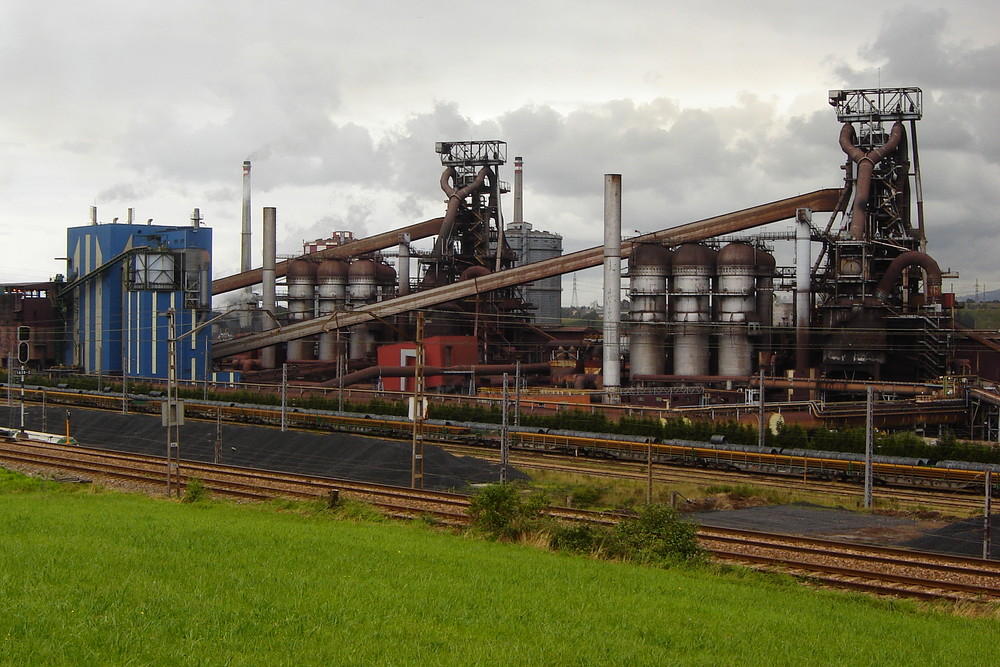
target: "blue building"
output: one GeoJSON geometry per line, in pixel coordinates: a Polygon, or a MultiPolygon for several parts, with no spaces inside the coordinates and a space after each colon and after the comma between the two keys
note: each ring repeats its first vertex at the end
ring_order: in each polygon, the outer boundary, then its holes
{"type": "Polygon", "coordinates": [[[132,378],[168,378],[169,310],[174,312],[178,379],[197,380],[211,379],[210,326],[191,334],[192,329],[208,319],[211,302],[211,266],[212,230],[198,225],[185,227],[124,224],[92,224],[67,229],[68,263],[67,287],[71,296],[69,330],[72,340],[67,349],[66,364],[82,368],[85,373],[123,374],[132,378]]]}

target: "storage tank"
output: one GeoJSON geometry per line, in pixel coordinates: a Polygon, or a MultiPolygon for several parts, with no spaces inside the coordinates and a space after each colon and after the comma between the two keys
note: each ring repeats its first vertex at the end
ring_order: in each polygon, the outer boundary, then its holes
{"type": "Polygon", "coordinates": [[[667,278],[673,254],[662,246],[654,244],[640,244],[633,249],[629,261],[629,275],[630,319],[633,323],[629,334],[630,366],[630,375],[661,375],[665,373],[665,353],[664,344],[666,333],[667,307],[667,278]]]}
{"type": "Polygon", "coordinates": [[[396,295],[397,281],[397,273],[395,269],[387,263],[376,263],[376,280],[378,291],[378,301],[394,298],[396,295]]]}
{"type": "Polygon", "coordinates": [[[761,249],[756,249],[757,270],[756,293],[756,309],[762,327],[768,328],[774,326],[774,278],[776,271],[776,261],[770,253],[761,249]]]}
{"type": "MultiPolygon", "coordinates": [[[[352,263],[348,270],[348,291],[349,307],[356,308],[377,301],[377,269],[374,261],[363,258],[352,263]]],[[[374,356],[374,333],[370,324],[362,324],[350,328],[349,356],[350,360],[364,360],[374,356]]]]}
{"type": "MultiPolygon", "coordinates": [[[[318,317],[328,317],[339,309],[344,309],[346,301],[346,294],[348,266],[344,261],[327,259],[320,263],[317,270],[318,317]]],[[[326,332],[319,335],[319,359],[325,361],[335,361],[337,355],[336,348],[337,332],[326,332]]]]}
{"type": "Polygon", "coordinates": [[[730,243],[719,252],[716,263],[718,279],[717,295],[718,307],[717,321],[720,325],[719,338],[718,375],[749,376],[752,370],[752,352],[747,324],[752,321],[757,321],[755,288],[757,269],[757,253],[751,245],[744,243],[730,243]]]}
{"type": "Polygon", "coordinates": [[[354,261],[350,266],[348,272],[348,296],[350,307],[355,308],[359,306],[375,302],[377,298],[377,269],[374,261],[366,259],[354,261]]]}
{"type": "Polygon", "coordinates": [[[675,252],[671,273],[670,310],[674,336],[674,375],[709,375],[710,355],[710,324],[711,288],[717,252],[701,244],[688,243],[680,246],[675,252]]]}
{"type": "MultiPolygon", "coordinates": [[[[315,318],[315,291],[317,272],[317,266],[314,262],[303,259],[297,259],[289,262],[287,270],[286,282],[288,293],[289,322],[293,324],[315,318]]],[[[314,359],[314,337],[308,337],[301,339],[289,341],[287,345],[287,359],[290,361],[314,359]]]]}

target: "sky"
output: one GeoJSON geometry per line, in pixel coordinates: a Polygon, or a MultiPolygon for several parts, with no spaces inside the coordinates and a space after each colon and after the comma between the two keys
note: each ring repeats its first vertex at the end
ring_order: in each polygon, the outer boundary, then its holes
{"type": "MultiPolygon", "coordinates": [[[[89,2],[0,0],[0,61],[5,81],[0,114],[0,282],[43,281],[65,271],[66,228],[87,224],[93,205],[101,222],[124,221],[131,206],[138,222],[186,225],[195,207],[214,231],[214,277],[238,272],[243,160],[252,160],[254,263],[260,265],[259,234],[263,206],[277,207],[279,255],[300,253],[302,243],[346,228],[363,237],[444,215],[436,141],[504,140],[509,160],[499,177],[513,182],[513,156],[524,158],[524,217],[537,229],[562,234],[565,253],[602,243],[604,173],[622,174],[624,236],[649,232],[843,183],[843,159],[828,91],[842,88],[921,87],[925,117],[917,125],[929,252],[942,267],[960,275],[945,281],[946,292],[1000,287],[997,205],[1000,194],[1000,3],[983,0],[908,3],[806,2],[787,0],[611,3],[586,0],[459,5],[421,0],[192,1],[150,2],[93,0],[89,2]]],[[[581,306],[601,298],[600,273],[578,273],[576,300],[581,306]]],[[[564,306],[573,300],[571,276],[564,280],[564,306]]],[[[513,212],[512,195],[504,195],[505,218],[513,212]]]]}

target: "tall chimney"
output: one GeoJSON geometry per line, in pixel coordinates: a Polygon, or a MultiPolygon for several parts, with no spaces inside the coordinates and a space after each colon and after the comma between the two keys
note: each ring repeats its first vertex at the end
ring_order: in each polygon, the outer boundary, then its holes
{"type": "Polygon", "coordinates": [[[250,180],[251,162],[248,160],[243,162],[243,187],[242,210],[242,219],[241,272],[246,272],[252,270],[251,257],[251,197],[250,180]]]}
{"type": "Polygon", "coordinates": [[[514,169],[514,197],[513,204],[514,208],[513,213],[513,223],[520,223],[524,221],[523,214],[523,158],[516,155],[514,169]]]}
{"type": "Polygon", "coordinates": [[[130,207],[127,210],[127,223],[130,225],[134,224],[134,208],[130,207]]]}
{"type": "Polygon", "coordinates": [[[98,225],[98,214],[96,206],[90,206],[90,225],[98,225]]]}
{"type": "MultiPolygon", "coordinates": [[[[273,314],[275,310],[276,300],[276,207],[265,207],[263,211],[263,255],[262,278],[262,308],[273,314]]],[[[261,369],[272,369],[276,367],[276,355],[274,346],[263,347],[261,354],[261,369]]],[[[263,326],[265,330],[273,328],[273,319],[265,315],[263,326]]]]}
{"type": "Polygon", "coordinates": [[[604,244],[604,277],[603,281],[604,297],[603,320],[603,385],[605,392],[605,403],[620,404],[620,334],[621,302],[620,290],[621,256],[621,209],[622,186],[620,174],[605,174],[604,244]]]}

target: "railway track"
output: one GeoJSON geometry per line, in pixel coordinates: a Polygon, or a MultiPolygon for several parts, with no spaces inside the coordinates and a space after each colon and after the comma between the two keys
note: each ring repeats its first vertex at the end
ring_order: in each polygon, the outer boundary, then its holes
{"type": "MultiPolygon", "coordinates": [[[[863,505],[864,490],[856,484],[842,482],[814,480],[788,476],[778,478],[768,475],[712,469],[677,467],[654,463],[653,468],[654,482],[665,484],[687,484],[699,486],[718,485],[752,485],[760,488],[778,491],[821,495],[840,499],[846,504],[863,505]]],[[[509,458],[511,464],[520,468],[574,474],[580,474],[622,479],[647,480],[648,472],[645,464],[627,461],[610,462],[558,454],[534,452],[526,455],[512,452],[509,458]]],[[[912,490],[880,486],[875,489],[876,502],[912,506],[948,512],[966,513],[980,511],[982,507],[982,498],[973,495],[931,490],[912,490]]],[[[476,456],[494,462],[499,462],[500,455],[492,449],[461,445],[439,444],[445,450],[459,455],[476,456]]]]}
{"type": "Polygon", "coordinates": [[[731,529],[701,527],[698,536],[716,560],[800,575],[817,584],[887,595],[968,602],[1000,602],[1000,562],[967,557],[932,554],[885,547],[851,545],[835,541],[731,529]]]}
{"type": "MultiPolygon", "coordinates": [[[[699,539],[716,561],[772,570],[779,570],[822,585],[893,596],[979,602],[1000,602],[1000,562],[922,553],[782,535],[704,527],[699,529],[699,539]]],[[[240,500],[259,500],[279,497],[319,501],[348,498],[368,503],[393,517],[430,517],[444,525],[467,525],[469,498],[461,494],[411,489],[337,479],[189,461],[181,461],[181,483],[195,476],[216,494],[240,500]]],[[[12,440],[0,442],[0,462],[58,471],[79,477],[90,476],[126,483],[145,490],[166,485],[166,463],[164,458],[89,448],[12,440]]],[[[613,524],[621,517],[614,514],[564,508],[550,508],[552,517],[565,521],[613,524]]]]}

